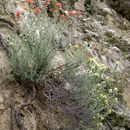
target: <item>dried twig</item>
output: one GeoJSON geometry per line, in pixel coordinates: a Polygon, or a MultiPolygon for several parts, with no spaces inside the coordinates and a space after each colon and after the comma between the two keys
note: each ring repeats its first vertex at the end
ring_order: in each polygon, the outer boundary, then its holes
{"type": "Polygon", "coordinates": [[[15,130],[14,126],[15,120],[17,125],[19,129],[20,130],[24,130],[23,124],[21,123],[20,116],[19,118],[21,108],[27,107],[27,106],[31,105],[32,101],[34,101],[34,100],[36,97],[36,89],[34,84],[32,88],[33,88],[33,96],[28,100],[29,101],[25,103],[20,106],[19,108],[15,109],[14,108],[14,102],[12,102],[7,106],[5,110],[9,108],[10,106],[11,112],[11,117],[10,115],[11,125],[11,130],[15,130]]]}
{"type": "Polygon", "coordinates": [[[18,107],[15,111],[15,118],[17,125],[19,129],[20,130],[24,130],[23,126],[19,118],[19,115],[20,111],[19,113],[20,109],[18,107]]]}
{"type": "Polygon", "coordinates": [[[11,130],[14,130],[14,114],[15,110],[14,112],[14,106],[13,108],[14,104],[13,102],[10,103],[11,115],[10,117],[11,121],[11,130]]]}

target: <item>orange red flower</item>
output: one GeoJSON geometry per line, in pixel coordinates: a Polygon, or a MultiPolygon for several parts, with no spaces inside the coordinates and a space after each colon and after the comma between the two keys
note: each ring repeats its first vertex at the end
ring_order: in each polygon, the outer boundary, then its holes
{"type": "Polygon", "coordinates": [[[45,0],[45,3],[50,3],[50,0],[45,0]]]}
{"type": "Polygon", "coordinates": [[[31,0],[27,0],[28,5],[29,4],[33,4],[33,1],[31,0]]]}
{"type": "Polygon", "coordinates": [[[42,11],[38,8],[37,8],[33,11],[38,14],[42,11]]]}
{"type": "Polygon", "coordinates": [[[63,14],[62,13],[61,17],[65,18],[65,15],[63,14]]]}
{"type": "Polygon", "coordinates": [[[74,16],[74,12],[73,11],[69,11],[70,16],[74,16]]]}
{"type": "Polygon", "coordinates": [[[62,7],[61,3],[56,3],[56,6],[60,8],[62,8],[62,7]]]}
{"type": "Polygon", "coordinates": [[[18,17],[23,14],[19,11],[16,12],[17,17],[18,17]]]}
{"type": "Polygon", "coordinates": [[[81,15],[81,11],[80,10],[77,12],[80,16],[81,15]]]}

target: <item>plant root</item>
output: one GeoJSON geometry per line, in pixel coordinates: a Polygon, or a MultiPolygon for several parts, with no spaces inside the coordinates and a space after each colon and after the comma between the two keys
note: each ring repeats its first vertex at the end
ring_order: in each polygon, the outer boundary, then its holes
{"type": "Polygon", "coordinates": [[[11,117],[10,115],[11,125],[11,130],[15,130],[14,127],[15,120],[17,125],[19,129],[20,130],[24,130],[24,127],[20,119],[20,118],[19,114],[20,116],[20,111],[22,108],[30,106],[32,103],[36,98],[36,86],[34,85],[32,86],[33,90],[33,95],[28,101],[23,104],[18,108],[17,107],[15,110],[13,101],[6,107],[10,107],[11,111],[11,117]]]}

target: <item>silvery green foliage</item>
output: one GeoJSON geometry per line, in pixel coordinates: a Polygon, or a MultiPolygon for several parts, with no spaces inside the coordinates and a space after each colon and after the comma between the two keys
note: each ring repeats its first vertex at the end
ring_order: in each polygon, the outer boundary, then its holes
{"type": "Polygon", "coordinates": [[[55,55],[56,51],[58,51],[61,44],[62,29],[63,29],[61,25],[57,25],[55,19],[49,19],[51,18],[44,16],[46,17],[35,16],[34,14],[28,13],[30,14],[22,15],[22,17],[19,21],[18,25],[20,26],[20,30],[21,32],[19,36],[15,35],[12,35],[10,40],[13,44],[14,45],[10,44],[10,52],[11,50],[10,57],[10,62],[13,69],[14,74],[19,77],[23,80],[28,80],[32,82],[37,82],[41,77],[41,75],[45,74],[50,68],[52,59],[55,55]]]}

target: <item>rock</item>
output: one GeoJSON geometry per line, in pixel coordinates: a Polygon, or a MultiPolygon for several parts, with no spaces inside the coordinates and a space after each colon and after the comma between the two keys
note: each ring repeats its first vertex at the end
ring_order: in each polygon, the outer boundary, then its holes
{"type": "Polygon", "coordinates": [[[2,94],[0,92],[0,110],[4,110],[4,109],[3,100],[4,102],[2,94]]]}
{"type": "Polygon", "coordinates": [[[109,28],[106,28],[106,30],[105,35],[109,37],[113,37],[117,39],[120,39],[121,35],[120,34],[119,35],[117,31],[109,28]]]}
{"type": "Polygon", "coordinates": [[[115,30],[109,29],[107,29],[106,32],[112,33],[114,35],[115,34],[115,30]]]}
{"type": "Polygon", "coordinates": [[[52,62],[52,68],[55,69],[58,67],[63,65],[65,61],[64,60],[61,54],[62,53],[57,53],[54,58],[52,62]]]}
{"type": "Polygon", "coordinates": [[[128,0],[117,0],[115,1],[111,0],[107,0],[107,4],[113,8],[119,13],[121,14],[129,20],[130,20],[130,1],[128,0]]]}
{"type": "Polygon", "coordinates": [[[114,105],[114,111],[120,115],[122,115],[127,116],[130,121],[130,110],[129,112],[128,108],[125,108],[127,107],[123,105],[118,102],[114,105]]]}
{"type": "Polygon", "coordinates": [[[127,130],[123,127],[114,127],[113,130],[127,130]]]}
{"type": "Polygon", "coordinates": [[[102,53],[105,54],[106,54],[110,51],[109,50],[108,48],[103,48],[103,49],[102,53]]]}
{"type": "Polygon", "coordinates": [[[103,8],[103,11],[107,13],[107,14],[111,14],[112,16],[112,10],[111,12],[110,8],[103,8]]]}
{"type": "Polygon", "coordinates": [[[84,22],[86,22],[88,20],[84,18],[84,19],[81,20],[84,22]]]}
{"type": "Polygon", "coordinates": [[[86,10],[83,2],[75,2],[74,6],[76,10],[86,11],[84,10],[86,10]]]}
{"type": "Polygon", "coordinates": [[[0,104],[4,103],[3,102],[3,97],[1,93],[0,94],[0,104]]]}
{"type": "Polygon", "coordinates": [[[111,49],[111,50],[118,53],[119,51],[120,53],[120,49],[118,47],[114,46],[109,48],[111,49]]]}
{"type": "MultiPolygon", "coordinates": [[[[129,86],[126,86],[126,88],[125,87],[124,94],[123,94],[124,95],[124,99],[126,101],[126,104],[127,104],[128,108],[130,109],[130,87],[129,86]]],[[[128,68],[128,74],[130,72],[130,66],[129,66],[129,68],[128,68]]],[[[130,83],[130,78],[128,82],[130,83]]],[[[129,64],[130,65],[130,64],[129,64]]]]}
{"type": "Polygon", "coordinates": [[[84,31],[89,37],[93,37],[94,38],[99,39],[99,35],[96,33],[89,30],[84,30],[84,31]]]}
{"type": "Polygon", "coordinates": [[[13,6],[10,1],[11,0],[0,0],[0,4],[1,2],[0,7],[0,16],[2,14],[3,15],[7,15],[8,14],[9,16],[10,13],[14,13],[13,10],[13,6]]]}
{"type": "Polygon", "coordinates": [[[101,35],[102,31],[102,27],[100,23],[100,22],[97,21],[92,18],[87,18],[84,20],[83,21],[84,28],[83,28],[85,33],[88,33],[86,32],[90,31],[93,33],[93,32],[98,34],[98,37],[100,33],[101,35]],[[88,30],[89,31],[87,31],[87,30],[88,30]]]}
{"type": "Polygon", "coordinates": [[[21,0],[21,2],[25,2],[27,0],[21,0]]]}
{"type": "Polygon", "coordinates": [[[4,110],[5,108],[3,104],[0,104],[0,110],[4,110]]]}
{"type": "Polygon", "coordinates": [[[106,16],[108,14],[112,15],[113,14],[111,10],[108,8],[102,8],[96,7],[99,8],[95,11],[100,15],[106,16]]]}
{"type": "Polygon", "coordinates": [[[114,118],[118,119],[117,120],[117,122],[115,119],[115,124],[118,123],[120,123],[119,126],[130,128],[130,112],[127,107],[119,103],[115,104],[113,112],[114,110],[115,113],[114,118]]]}

